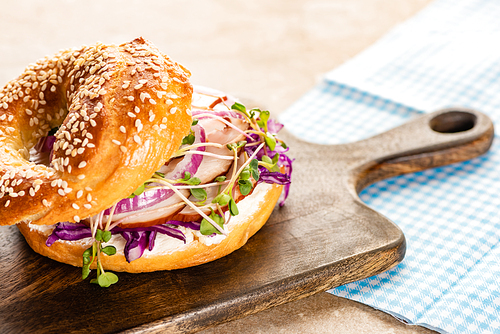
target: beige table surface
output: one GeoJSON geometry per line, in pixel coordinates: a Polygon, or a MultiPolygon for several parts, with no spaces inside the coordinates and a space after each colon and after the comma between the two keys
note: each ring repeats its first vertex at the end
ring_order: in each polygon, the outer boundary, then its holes
{"type": "MultiPolygon", "coordinates": [[[[250,1],[196,0],[173,1],[169,0],[126,1],[26,0],[8,1],[2,0],[0,10],[0,82],[4,83],[18,75],[27,64],[60,49],[97,42],[120,43],[141,36],[151,40],[165,53],[191,70],[193,83],[206,85],[232,93],[243,98],[250,98],[277,115],[315,85],[323,73],[338,66],[372,44],[394,26],[410,17],[428,4],[430,0],[259,0],[250,1]]],[[[403,325],[390,316],[360,304],[323,293],[203,331],[206,333],[429,333],[425,328],[403,325]]]]}

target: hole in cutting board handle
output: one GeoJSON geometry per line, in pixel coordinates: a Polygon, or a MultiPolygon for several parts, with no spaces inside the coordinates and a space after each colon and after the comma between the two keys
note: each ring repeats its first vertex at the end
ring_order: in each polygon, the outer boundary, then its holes
{"type": "Polygon", "coordinates": [[[439,115],[430,120],[429,124],[432,130],[442,133],[454,133],[467,131],[471,129],[475,126],[477,119],[476,115],[468,112],[460,111],[450,111],[439,115]]]}

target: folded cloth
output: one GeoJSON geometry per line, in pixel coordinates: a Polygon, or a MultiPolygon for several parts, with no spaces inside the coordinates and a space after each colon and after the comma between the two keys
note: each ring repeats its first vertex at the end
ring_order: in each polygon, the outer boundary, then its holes
{"type": "MultiPolygon", "coordinates": [[[[470,161],[384,180],[365,189],[359,196],[364,202],[393,221],[401,227],[407,239],[407,252],[404,261],[396,267],[382,274],[330,290],[333,294],[362,302],[396,315],[407,322],[427,326],[443,332],[495,333],[500,331],[500,200],[500,144],[497,135],[489,153],[470,161]]],[[[499,129],[500,123],[500,9],[500,2],[488,0],[438,0],[427,7],[417,15],[394,29],[374,45],[342,66],[326,74],[324,80],[282,114],[279,118],[291,132],[308,141],[330,144],[348,142],[365,138],[392,128],[420,114],[451,106],[462,106],[474,108],[488,114],[499,129]]]]}

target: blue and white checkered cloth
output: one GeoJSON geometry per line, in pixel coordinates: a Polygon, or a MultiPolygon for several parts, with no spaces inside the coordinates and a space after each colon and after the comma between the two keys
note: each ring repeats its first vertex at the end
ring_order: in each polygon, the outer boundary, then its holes
{"type": "MultiPolygon", "coordinates": [[[[445,332],[476,333],[500,333],[500,142],[496,136],[491,150],[485,155],[466,162],[397,177],[376,183],[359,194],[364,202],[399,225],[405,234],[407,241],[407,252],[404,261],[393,269],[379,275],[330,290],[332,294],[353,299],[397,315],[409,323],[420,324],[445,332]]],[[[324,81],[304,96],[279,117],[289,131],[308,141],[333,144],[349,142],[369,137],[399,125],[419,114],[457,105],[474,108],[488,114],[500,129],[500,2],[492,0],[437,0],[412,19],[397,27],[369,49],[334,71],[326,74],[324,81]]]]}

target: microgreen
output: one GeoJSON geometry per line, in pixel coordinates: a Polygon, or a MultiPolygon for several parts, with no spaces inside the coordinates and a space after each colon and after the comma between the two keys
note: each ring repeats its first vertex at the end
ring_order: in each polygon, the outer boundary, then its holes
{"type": "Polygon", "coordinates": [[[273,135],[268,132],[266,132],[266,134],[264,136],[264,140],[267,146],[272,150],[274,150],[276,146],[276,139],[273,135]]]}
{"type": "Polygon", "coordinates": [[[116,254],[116,248],[113,246],[107,246],[101,249],[101,251],[107,255],[110,256],[116,254]]]}
{"type": "Polygon", "coordinates": [[[228,205],[229,210],[231,215],[234,216],[238,215],[239,213],[239,211],[236,203],[233,198],[231,198],[228,205]]]}
{"type": "Polygon", "coordinates": [[[226,176],[225,176],[221,175],[223,176],[219,176],[215,178],[215,181],[218,182],[222,182],[226,180],[227,179],[226,176]]]}
{"type": "Polygon", "coordinates": [[[191,173],[186,171],[183,178],[177,180],[174,182],[188,185],[198,185],[202,182],[201,181],[198,177],[191,177],[191,173]]]}
{"type": "Polygon", "coordinates": [[[145,183],[141,184],[128,198],[135,198],[133,197],[138,196],[142,194],[145,190],[145,183]]]}
{"type": "Polygon", "coordinates": [[[258,181],[260,177],[259,171],[258,168],[258,161],[257,159],[253,159],[248,166],[250,172],[255,181],[258,181]]]}
{"type": "Polygon", "coordinates": [[[276,155],[272,159],[267,156],[266,155],[262,156],[262,161],[258,162],[259,165],[264,167],[270,171],[273,172],[279,172],[280,170],[278,165],[277,164],[277,163],[279,159],[279,154],[274,154],[276,155]]]}
{"type": "Polygon", "coordinates": [[[253,187],[253,186],[252,182],[249,180],[240,179],[239,181],[238,179],[238,183],[241,194],[245,196],[249,194],[251,191],[253,187]]]}
{"type": "MultiPolygon", "coordinates": [[[[200,229],[200,233],[203,235],[211,235],[214,233],[221,234],[213,225],[204,218],[201,222],[200,229]]],[[[222,228],[224,223],[224,218],[218,214],[213,211],[213,209],[211,209],[211,213],[208,218],[210,218],[222,228]]]]}
{"type": "Polygon", "coordinates": [[[232,197],[225,193],[221,193],[215,197],[212,201],[212,203],[217,203],[221,206],[224,206],[228,204],[231,198],[232,197]]]}
{"type": "Polygon", "coordinates": [[[181,145],[192,145],[194,143],[195,139],[194,131],[191,130],[189,134],[182,139],[181,145]]]}
{"type": "Polygon", "coordinates": [[[246,110],[246,108],[243,104],[236,102],[231,106],[231,109],[236,110],[244,114],[248,117],[250,116],[246,110]]]}
{"type": "Polygon", "coordinates": [[[193,119],[191,126],[193,126],[197,125],[199,120],[195,118],[196,119],[193,119]]]}
{"type": "Polygon", "coordinates": [[[106,273],[102,273],[97,279],[97,284],[98,284],[102,287],[109,287],[109,286],[118,282],[118,278],[117,275],[111,272],[104,272],[106,273]]]}
{"type": "Polygon", "coordinates": [[[201,188],[191,188],[190,191],[192,196],[196,198],[197,200],[201,201],[205,201],[207,198],[207,193],[205,189],[201,188]]]}
{"type": "Polygon", "coordinates": [[[249,167],[250,166],[246,166],[241,172],[239,175],[239,179],[246,180],[248,180],[250,178],[251,174],[249,167]]]}
{"type": "Polygon", "coordinates": [[[97,277],[91,280],[90,283],[95,283],[103,287],[108,287],[118,281],[118,277],[112,272],[105,272],[102,266],[101,258],[101,252],[109,256],[116,254],[116,247],[109,245],[103,248],[102,243],[107,242],[111,239],[111,232],[98,229],[97,228],[93,245],[83,252],[82,279],[86,279],[90,273],[90,267],[96,260],[97,273],[97,277]]]}
{"type": "Polygon", "coordinates": [[[242,147],[243,147],[248,143],[245,141],[239,141],[239,142],[227,144],[226,147],[230,150],[237,150],[242,147]]]}
{"type": "Polygon", "coordinates": [[[259,115],[259,119],[257,122],[260,128],[264,129],[264,130],[267,134],[268,130],[268,126],[267,123],[269,119],[270,115],[270,112],[268,111],[262,111],[258,110],[260,111],[259,115]]]}

